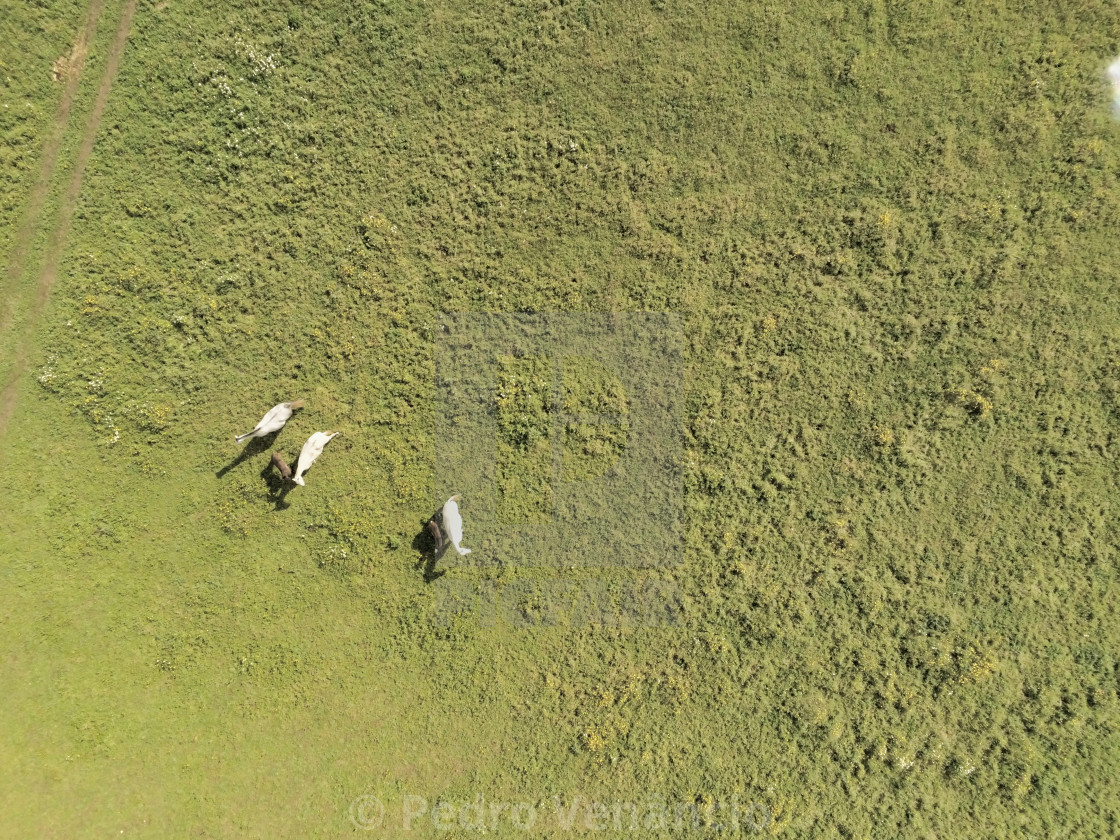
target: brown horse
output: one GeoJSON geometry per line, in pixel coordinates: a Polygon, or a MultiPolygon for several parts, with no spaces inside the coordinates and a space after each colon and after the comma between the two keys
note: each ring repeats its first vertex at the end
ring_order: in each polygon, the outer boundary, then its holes
{"type": "Polygon", "coordinates": [[[433,539],[435,546],[435,554],[437,557],[442,553],[444,542],[443,536],[439,526],[434,518],[427,523],[427,529],[433,539]]]}
{"type": "Polygon", "coordinates": [[[280,452],[276,452],[272,455],[271,464],[277,468],[285,482],[292,482],[292,476],[291,469],[284,460],[280,452]]]}

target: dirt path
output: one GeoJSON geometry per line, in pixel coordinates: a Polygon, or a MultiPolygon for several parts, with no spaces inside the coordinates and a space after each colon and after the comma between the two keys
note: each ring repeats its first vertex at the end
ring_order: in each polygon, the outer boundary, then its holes
{"type": "MultiPolygon", "coordinates": [[[[27,358],[37,322],[46,304],[57,273],[76,202],[80,193],[85,168],[91,155],[102,115],[118,69],[138,0],[127,0],[123,7],[118,28],[113,40],[94,104],[84,127],[70,183],[59,210],[57,222],[47,244],[45,260],[36,285],[35,298],[21,339],[18,343],[12,368],[0,396],[0,441],[4,435],[16,404],[19,383],[27,368],[27,358]]],[[[79,75],[76,71],[70,74],[56,121],[44,152],[43,168],[34,189],[28,211],[18,233],[8,274],[8,283],[18,283],[36,229],[68,114],[73,102],[79,75]]],[[[80,52],[75,48],[79,68],[84,59],[85,50],[94,32],[103,0],[94,0],[85,29],[79,37],[80,52]]]]}
{"type": "Polygon", "coordinates": [[[90,7],[84,28],[79,32],[70,54],[72,60],[67,69],[62,97],[43,150],[40,170],[29,197],[28,204],[16,233],[6,272],[3,300],[8,302],[0,327],[0,333],[6,332],[11,328],[14,315],[14,298],[17,294],[32,240],[39,226],[43,205],[49,186],[82,71],[103,5],[103,0],[94,0],[90,7]]]}

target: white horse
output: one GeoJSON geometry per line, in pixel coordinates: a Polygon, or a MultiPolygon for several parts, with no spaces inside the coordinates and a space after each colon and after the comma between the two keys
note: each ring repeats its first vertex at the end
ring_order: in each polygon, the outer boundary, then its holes
{"type": "Polygon", "coordinates": [[[462,496],[456,494],[449,498],[445,503],[442,510],[443,527],[447,534],[449,539],[459,554],[464,556],[470,553],[472,549],[460,547],[460,543],[463,538],[463,524],[457,503],[462,496]]]}
{"type": "Polygon", "coordinates": [[[270,410],[251,432],[242,435],[238,435],[234,438],[238,444],[249,438],[258,438],[282,429],[295,410],[302,408],[304,403],[301,399],[291,402],[281,403],[270,410]]]}
{"type": "Polygon", "coordinates": [[[298,460],[296,469],[293,475],[293,482],[301,486],[306,486],[302,476],[320,455],[325,445],[339,433],[335,432],[329,433],[315,432],[307,441],[302,448],[298,460]]]}

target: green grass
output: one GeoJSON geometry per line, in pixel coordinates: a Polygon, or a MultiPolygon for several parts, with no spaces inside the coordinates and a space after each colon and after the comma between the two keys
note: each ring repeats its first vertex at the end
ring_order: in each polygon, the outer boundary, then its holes
{"type": "MultiPolygon", "coordinates": [[[[1114,836],[1120,819],[1117,534],[1120,319],[1117,309],[1119,136],[1102,73],[1120,48],[1120,16],[1109,3],[797,3],[397,2],[251,5],[190,1],[140,4],[85,178],[57,283],[41,320],[3,452],[0,612],[0,834],[7,836],[366,836],[348,816],[357,795],[381,797],[398,827],[404,798],[542,802],[536,835],[561,837],[551,798],[704,803],[738,796],[769,814],[764,834],[792,837],[1114,836]],[[682,324],[684,556],[670,569],[558,569],[444,560],[430,576],[413,541],[438,502],[435,373],[442,340],[439,312],[671,311],[682,324]],[[621,599],[635,580],[672,584],[684,596],[680,625],[612,626],[590,597],[621,599]],[[314,430],[339,430],[307,478],[282,500],[260,472],[276,448],[291,461],[314,430]],[[447,613],[453,598],[521,592],[525,613],[560,609],[555,626],[447,613]],[[308,401],[274,442],[240,461],[233,440],[277,401],[308,401]]],[[[8,257],[60,92],[49,71],[85,20],[80,5],[0,3],[0,203],[0,252],[8,257]]],[[[499,384],[543,379],[547,366],[532,354],[495,361],[496,454],[510,517],[543,516],[555,434],[572,469],[591,471],[626,448],[626,427],[557,429],[543,387],[500,399],[499,384]]],[[[121,7],[106,3],[15,303],[16,329],[0,338],[6,372],[121,7]]],[[[625,406],[608,378],[574,368],[563,395],[605,414],[625,406]]],[[[464,498],[467,546],[486,542],[464,498]]],[[[474,836],[470,829],[440,832],[425,817],[414,836],[474,836]]],[[[503,817],[495,836],[524,835],[503,817]]]]}

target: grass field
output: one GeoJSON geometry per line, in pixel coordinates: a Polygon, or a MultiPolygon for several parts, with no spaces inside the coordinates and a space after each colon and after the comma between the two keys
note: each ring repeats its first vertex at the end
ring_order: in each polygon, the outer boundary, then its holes
{"type": "Polygon", "coordinates": [[[1120,9],[1100,2],[729,2],[553,0],[234,4],[200,0],[0,0],[0,462],[0,836],[341,837],[777,836],[791,838],[1110,838],[1120,833],[1120,460],[1120,131],[1103,71],[1120,51],[1120,9]],[[622,563],[589,525],[585,563],[529,562],[502,523],[547,524],[564,475],[591,481],[633,450],[648,468],[587,499],[640,528],[667,492],[678,506],[671,552],[622,563]],[[558,361],[533,342],[559,322],[591,325],[652,312],[648,337],[602,365],[589,348],[558,361]],[[465,330],[483,322],[507,329],[461,378],[484,389],[472,424],[445,410],[462,398],[444,364],[465,330]],[[469,556],[434,559],[421,532],[433,509],[461,490],[469,556]],[[309,433],[339,430],[301,486],[289,492],[262,472],[276,449],[292,462],[309,433]],[[270,406],[297,397],[308,403],[273,440],[235,445],[270,406]],[[655,621],[633,620],[625,599],[648,590],[670,594],[655,621]],[[674,406],[675,427],[657,428],[643,405],[674,406]],[[477,476],[448,470],[476,456],[477,476]]]}

